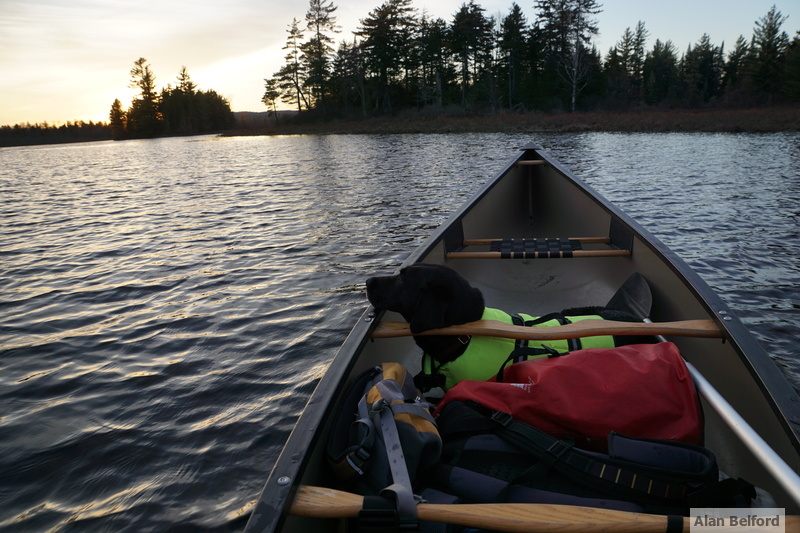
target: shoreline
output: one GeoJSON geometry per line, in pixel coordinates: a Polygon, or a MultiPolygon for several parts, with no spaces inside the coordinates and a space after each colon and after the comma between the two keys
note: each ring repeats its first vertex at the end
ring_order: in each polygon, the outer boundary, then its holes
{"type": "Polygon", "coordinates": [[[731,109],[605,112],[549,113],[539,112],[513,113],[502,111],[491,114],[463,116],[427,116],[402,113],[394,117],[331,120],[326,122],[290,123],[258,127],[238,127],[221,134],[225,136],[276,135],[415,133],[569,133],[593,132],[650,133],[684,132],[765,133],[800,131],[800,105],[750,109],[731,109]]]}

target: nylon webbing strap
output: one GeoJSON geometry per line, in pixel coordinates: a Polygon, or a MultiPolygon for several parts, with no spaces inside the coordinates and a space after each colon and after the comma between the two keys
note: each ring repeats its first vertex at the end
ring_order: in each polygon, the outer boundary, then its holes
{"type": "Polygon", "coordinates": [[[522,238],[520,239],[504,239],[492,242],[490,246],[491,251],[501,253],[501,258],[508,259],[515,258],[519,259],[550,258],[568,258],[573,257],[573,251],[582,249],[581,243],[576,240],[571,240],[567,238],[536,238],[528,239],[522,238]]]}
{"type": "Polygon", "coordinates": [[[691,487],[681,483],[670,483],[651,477],[640,471],[635,471],[617,466],[608,461],[604,461],[578,452],[568,443],[521,422],[514,420],[508,413],[494,412],[490,418],[500,424],[506,431],[497,432],[501,437],[543,459],[555,469],[575,479],[590,483],[597,479],[601,479],[622,489],[634,491],[652,497],[673,500],[680,500],[686,498],[691,487]]]}
{"type": "MultiPolygon", "coordinates": [[[[518,326],[525,326],[525,321],[520,315],[511,313],[510,316],[512,320],[513,325],[518,326]]],[[[524,339],[517,339],[515,342],[515,351],[528,346],[528,341],[524,339]]],[[[519,362],[517,359],[513,362],[519,362]]]]}
{"type": "MultiPolygon", "coordinates": [[[[564,325],[572,323],[569,319],[561,313],[551,313],[535,319],[526,321],[517,314],[510,314],[513,324],[517,326],[523,326],[534,327],[554,320],[558,321],[559,325],[564,325]]],[[[576,351],[582,348],[582,344],[580,338],[565,339],[568,346],[568,351],[576,351]]],[[[524,348],[530,345],[527,340],[517,340],[515,344],[516,349],[524,348]]],[[[527,357],[520,357],[516,362],[527,359],[527,357]]]]}
{"type": "Polygon", "coordinates": [[[391,406],[384,400],[380,400],[372,409],[379,409],[380,421],[393,483],[381,491],[381,496],[393,495],[397,505],[398,517],[402,529],[412,530],[416,527],[417,519],[417,512],[416,503],[399,435],[391,406]]]}

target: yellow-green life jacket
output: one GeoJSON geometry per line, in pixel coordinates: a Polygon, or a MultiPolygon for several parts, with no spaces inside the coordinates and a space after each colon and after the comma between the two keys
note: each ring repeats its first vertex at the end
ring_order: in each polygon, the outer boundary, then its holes
{"type": "MultiPolygon", "coordinates": [[[[495,376],[512,353],[519,348],[544,348],[543,353],[525,356],[526,359],[548,356],[547,350],[563,353],[586,348],[611,348],[615,346],[613,336],[607,335],[564,340],[530,341],[488,336],[472,336],[464,353],[454,360],[441,365],[427,354],[423,355],[422,373],[430,375],[441,374],[444,378],[443,388],[447,390],[462,380],[485,381],[495,376]]],[[[555,314],[539,318],[524,314],[512,315],[497,309],[485,308],[482,320],[497,320],[508,324],[527,325],[534,327],[556,326],[588,319],[603,319],[597,315],[567,316],[555,314]]]]}

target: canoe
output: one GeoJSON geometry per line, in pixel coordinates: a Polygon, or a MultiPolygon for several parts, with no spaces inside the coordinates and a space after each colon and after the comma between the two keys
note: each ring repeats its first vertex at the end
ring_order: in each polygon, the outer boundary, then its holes
{"type": "MultiPolygon", "coordinates": [[[[648,232],[537,146],[529,144],[406,259],[403,266],[421,262],[450,266],[482,291],[489,306],[537,315],[554,311],[554,301],[560,309],[607,301],[634,272],[644,276],[652,291],[651,326],[680,349],[700,394],[705,423],[705,446],[715,453],[721,471],[734,478],[741,477],[770,493],[789,516],[800,512],[800,397],[774,362],[735,315],[687,264],[648,232]],[[688,330],[661,328],[661,323],[683,323],[688,330]],[[569,249],[552,245],[555,241],[581,242],[569,249]],[[533,238],[548,246],[530,246],[533,238]],[[710,332],[696,334],[691,331],[704,328],[710,332]]],[[[325,443],[346,385],[365,369],[387,361],[401,362],[413,371],[420,368],[420,350],[406,334],[385,334],[403,320],[399,314],[366,308],[321,379],[271,471],[247,524],[247,532],[300,531],[335,531],[339,524],[336,519],[293,516],[289,511],[301,487],[337,487],[325,459],[325,443]]]]}

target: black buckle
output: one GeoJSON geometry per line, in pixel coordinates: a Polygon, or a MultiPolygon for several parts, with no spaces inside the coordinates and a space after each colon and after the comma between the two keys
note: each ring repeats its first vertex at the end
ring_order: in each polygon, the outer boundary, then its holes
{"type": "Polygon", "coordinates": [[[498,423],[504,427],[508,427],[514,420],[510,414],[500,411],[494,411],[491,416],[491,420],[498,423]]]}
{"type": "Polygon", "coordinates": [[[555,440],[546,450],[546,452],[558,459],[573,448],[573,443],[561,440],[555,440]]]}
{"type": "Polygon", "coordinates": [[[365,496],[362,508],[359,511],[357,517],[357,531],[360,533],[384,533],[393,532],[412,533],[420,531],[418,521],[401,521],[396,505],[395,501],[390,498],[378,496],[365,496]]]}

